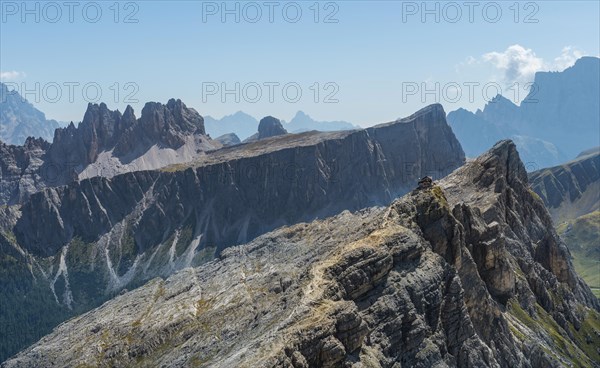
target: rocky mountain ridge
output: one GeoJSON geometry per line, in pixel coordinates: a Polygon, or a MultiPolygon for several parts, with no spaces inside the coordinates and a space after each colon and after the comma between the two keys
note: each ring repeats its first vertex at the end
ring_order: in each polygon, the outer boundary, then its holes
{"type": "Polygon", "coordinates": [[[499,95],[486,104],[485,108],[474,113],[461,109],[448,113],[448,120],[468,157],[474,157],[482,153],[498,140],[509,138],[514,140],[529,171],[561,164],[585,149],[599,145],[600,127],[600,59],[596,57],[582,57],[576,61],[574,65],[561,72],[538,72],[527,96],[518,106],[507,98],[499,95]]]}
{"type": "Polygon", "coordinates": [[[529,190],[526,172],[513,143],[504,140],[476,160],[467,163],[445,179],[405,195],[385,208],[372,208],[354,213],[346,212],[332,218],[283,228],[262,236],[246,245],[225,250],[219,259],[196,268],[187,268],[165,280],[154,280],[58,327],[54,332],[5,363],[2,367],[25,367],[39,364],[66,365],[120,366],[295,367],[396,367],[400,366],[519,367],[599,366],[600,304],[573,270],[568,251],[553,229],[551,219],[539,197],[529,190]]]}
{"type": "MultiPolygon", "coordinates": [[[[16,295],[29,295],[33,290],[56,302],[53,306],[67,315],[94,307],[125,287],[132,287],[158,276],[167,276],[180,269],[201,264],[220,254],[226,247],[244,243],[278,227],[379,204],[386,205],[399,195],[407,192],[420,177],[428,175],[440,178],[464,163],[464,154],[445,120],[445,113],[440,105],[432,105],[404,119],[363,130],[341,132],[289,134],[208,152],[189,163],[172,165],[164,169],[129,172],[108,178],[99,176],[72,182],[66,186],[48,188],[33,194],[20,206],[9,206],[0,216],[0,243],[4,244],[4,254],[10,254],[10,263],[24,274],[24,280],[13,283],[9,277],[3,287],[16,295]]],[[[24,298],[13,311],[29,311],[37,298],[24,298]]],[[[25,328],[13,326],[19,318],[6,318],[8,328],[25,328]]],[[[12,301],[12,293],[0,296],[0,303],[12,301]]],[[[36,321],[26,320],[27,327],[38,332],[36,321]]]]}
{"type": "Polygon", "coordinates": [[[530,173],[529,178],[533,189],[543,200],[553,218],[554,222],[558,224],[568,219],[573,219],[600,209],[600,152],[596,149],[580,155],[575,159],[564,164],[530,173]]]}
{"type": "Polygon", "coordinates": [[[46,187],[65,185],[73,181],[97,176],[110,177],[123,172],[152,169],[156,169],[172,164],[189,161],[207,150],[221,147],[220,143],[210,140],[206,135],[202,118],[194,109],[188,108],[179,100],[172,99],[165,105],[152,102],[145,105],[140,118],[136,119],[133,109],[129,105],[123,114],[109,109],[106,104],[89,104],[83,120],[77,127],[72,122],[68,127],[56,129],[52,143],[39,144],[29,151],[29,142],[22,147],[13,147],[2,144],[0,159],[0,166],[5,168],[1,177],[0,204],[11,204],[20,203],[34,192],[46,187]],[[14,156],[17,152],[32,159],[23,161],[14,156]]]}

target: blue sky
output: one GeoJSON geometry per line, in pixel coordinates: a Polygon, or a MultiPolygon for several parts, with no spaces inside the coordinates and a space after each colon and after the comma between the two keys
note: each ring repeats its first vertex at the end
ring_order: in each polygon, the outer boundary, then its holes
{"type": "Polygon", "coordinates": [[[111,108],[123,110],[129,101],[138,115],[146,101],[164,102],[173,97],[181,99],[204,115],[219,117],[242,110],[257,117],[272,115],[289,121],[298,109],[320,120],[345,120],[364,126],[405,116],[430,103],[441,102],[447,111],[462,107],[473,109],[484,106],[486,96],[492,98],[499,85],[504,94],[517,102],[526,96],[526,85],[537,70],[563,70],[581,55],[600,55],[599,1],[491,2],[472,2],[471,9],[462,2],[427,2],[425,10],[422,2],[380,1],[296,2],[242,2],[161,1],[79,2],[70,8],[62,2],[28,2],[28,9],[22,9],[22,2],[2,1],[0,25],[0,69],[2,80],[23,89],[37,91],[26,96],[51,119],[80,121],[89,101],[103,100],[111,108]],[[238,82],[240,91],[223,95],[223,88],[235,91],[238,82]],[[225,6],[234,11],[222,19],[225,6]],[[423,82],[433,92],[423,95],[423,82]],[[473,99],[469,98],[468,85],[472,85],[473,99]],[[101,91],[103,97],[96,99],[96,91],[101,91]],[[69,84],[74,97],[69,99],[69,84]],[[99,7],[103,14],[96,16],[99,7]]]}

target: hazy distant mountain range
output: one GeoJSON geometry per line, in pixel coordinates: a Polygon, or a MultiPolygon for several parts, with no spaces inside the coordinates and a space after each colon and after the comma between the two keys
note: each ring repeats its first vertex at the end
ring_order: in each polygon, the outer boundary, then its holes
{"type": "Polygon", "coordinates": [[[23,98],[15,91],[9,91],[5,84],[0,83],[0,141],[10,144],[23,145],[28,136],[40,137],[48,141],[52,141],[55,129],[62,125],[54,120],[47,120],[44,113],[35,108],[33,105],[23,98]]]}
{"type": "Polygon", "coordinates": [[[520,105],[516,105],[505,97],[498,95],[483,108],[473,113],[463,109],[459,109],[448,114],[448,121],[468,156],[475,157],[483,152],[496,141],[507,138],[513,139],[526,165],[529,170],[557,165],[575,157],[581,150],[600,145],[600,59],[593,57],[584,57],[576,61],[575,65],[560,72],[538,72],[535,76],[534,87],[520,105]]]}
{"type": "MultiPolygon", "coordinates": [[[[220,119],[216,119],[210,116],[204,116],[207,133],[216,138],[233,132],[242,142],[256,133],[259,122],[256,118],[241,111],[239,111],[234,114],[225,116],[220,119]]],[[[284,121],[280,121],[286,131],[292,133],[297,133],[314,130],[321,131],[330,131],[351,130],[361,128],[348,122],[342,121],[319,121],[315,120],[302,111],[298,111],[289,123],[284,121]]]]}

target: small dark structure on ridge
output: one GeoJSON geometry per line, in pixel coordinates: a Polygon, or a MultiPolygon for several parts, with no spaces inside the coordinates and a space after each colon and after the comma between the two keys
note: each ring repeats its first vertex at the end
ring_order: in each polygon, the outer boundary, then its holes
{"type": "Polygon", "coordinates": [[[422,189],[431,188],[433,184],[433,181],[431,177],[430,176],[426,176],[422,178],[421,178],[418,183],[418,189],[422,189]]]}

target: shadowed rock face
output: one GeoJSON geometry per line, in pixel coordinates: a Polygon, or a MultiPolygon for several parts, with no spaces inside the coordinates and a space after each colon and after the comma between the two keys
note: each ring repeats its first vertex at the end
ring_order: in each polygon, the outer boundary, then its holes
{"type": "Polygon", "coordinates": [[[283,127],[279,120],[271,116],[267,116],[260,121],[258,129],[258,135],[259,133],[258,139],[262,139],[276,136],[280,135],[287,134],[287,132],[283,127]]]}
{"type": "Polygon", "coordinates": [[[356,132],[318,133],[314,132],[277,138],[216,151],[191,164],[189,170],[178,166],[166,172],[149,172],[129,173],[109,179],[99,177],[34,194],[21,208],[22,215],[14,230],[20,244],[32,252],[45,256],[53,255],[76,236],[91,243],[110,232],[115,225],[131,215],[135,207],[141,206],[135,217],[134,237],[139,251],[143,252],[162,243],[186,221],[192,221],[195,227],[194,236],[200,238],[200,246],[213,245],[219,248],[248,241],[279,226],[337,213],[345,209],[356,210],[370,205],[387,204],[398,195],[405,193],[419,177],[429,174],[439,178],[463,163],[464,154],[445,122],[441,106],[435,105],[403,120],[356,132]]]}
{"type": "Polygon", "coordinates": [[[526,172],[511,141],[503,141],[482,156],[429,187],[414,190],[385,208],[373,208],[275,230],[245,245],[226,249],[219,259],[194,269],[188,268],[164,280],[154,280],[58,327],[54,332],[6,363],[6,367],[87,365],[125,367],[133,364],[180,367],[198,364],[214,367],[256,366],[261,367],[404,367],[512,367],[597,366],[600,359],[596,346],[600,343],[599,302],[573,271],[569,255],[553,229],[550,218],[541,201],[528,188],[526,172]]]}
{"type": "Polygon", "coordinates": [[[16,160],[12,152],[23,151],[27,154],[37,156],[40,161],[29,163],[18,173],[2,177],[2,187],[0,187],[0,204],[13,204],[20,203],[32,193],[44,187],[53,187],[67,184],[80,177],[109,176],[124,172],[159,168],[181,160],[189,160],[206,150],[217,148],[219,144],[211,144],[205,133],[203,119],[194,109],[188,108],[179,100],[172,99],[165,105],[158,103],[147,103],[143,109],[141,118],[137,120],[133,110],[129,105],[123,114],[118,111],[112,111],[104,104],[89,104],[83,120],[77,127],[72,122],[68,127],[55,130],[53,144],[45,143],[41,149],[30,150],[27,145],[3,150],[0,156],[0,161],[7,162],[16,160]],[[160,155],[150,150],[154,147],[162,150],[160,155]],[[189,153],[181,148],[187,145],[189,153]]]}
{"type": "Polygon", "coordinates": [[[345,210],[355,210],[374,205],[386,205],[412,188],[419,179],[427,174],[439,179],[464,163],[464,154],[445,121],[445,113],[439,104],[424,109],[405,119],[364,130],[325,133],[311,132],[273,137],[255,142],[208,152],[189,164],[172,166],[160,171],[141,171],[117,175],[111,178],[97,177],[74,182],[67,186],[46,189],[31,196],[20,208],[19,216],[13,217],[3,230],[11,240],[6,242],[26,253],[25,264],[32,263],[36,277],[53,286],[56,300],[65,308],[85,311],[113,293],[157,276],[167,276],[180,269],[201,264],[212,259],[227,247],[247,242],[278,227],[330,216],[345,210]]]}
{"type": "Polygon", "coordinates": [[[260,120],[258,128],[258,133],[251,136],[243,141],[245,143],[249,143],[268,138],[283,135],[288,133],[286,129],[283,126],[279,119],[275,118],[271,116],[268,116],[260,120]]]}

